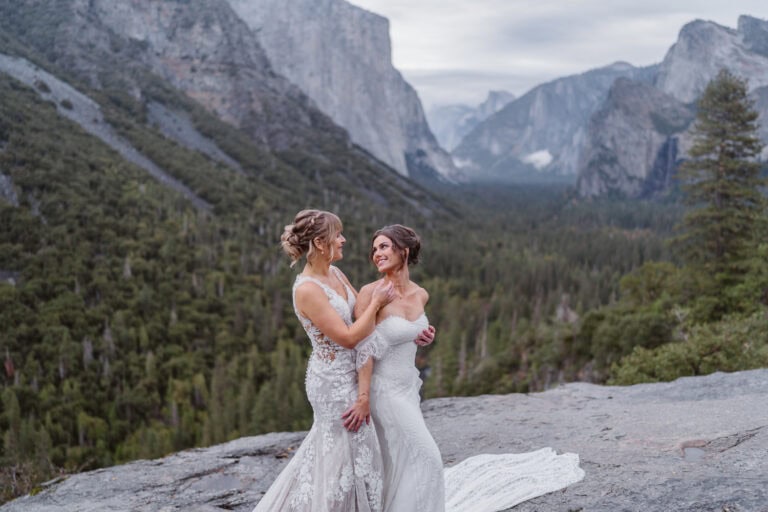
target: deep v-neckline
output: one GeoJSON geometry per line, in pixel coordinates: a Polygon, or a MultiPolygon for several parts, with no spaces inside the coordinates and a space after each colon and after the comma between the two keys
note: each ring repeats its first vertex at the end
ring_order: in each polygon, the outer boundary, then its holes
{"type": "Polygon", "coordinates": [[[331,271],[342,286],[345,294],[342,294],[332,286],[322,281],[315,277],[302,274],[298,274],[303,278],[314,282],[322,287],[322,288],[331,290],[338,297],[342,299],[345,303],[350,304],[350,297],[354,296],[349,286],[343,281],[339,275],[340,271],[334,267],[331,267],[331,271]]]}

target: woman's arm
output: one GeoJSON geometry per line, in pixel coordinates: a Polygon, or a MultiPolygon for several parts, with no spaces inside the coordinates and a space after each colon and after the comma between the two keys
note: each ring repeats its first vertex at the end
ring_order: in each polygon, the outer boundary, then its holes
{"type": "Polygon", "coordinates": [[[367,362],[358,370],[358,396],[357,400],[342,416],[344,427],[353,432],[357,432],[364,422],[370,424],[370,386],[373,367],[373,358],[369,358],[367,362]]]}
{"type": "Polygon", "coordinates": [[[375,326],[376,314],[380,308],[392,301],[396,297],[392,284],[382,284],[374,289],[371,294],[371,298],[365,310],[360,313],[353,324],[347,325],[331,305],[325,292],[317,283],[307,282],[297,286],[295,297],[297,307],[302,316],[309,319],[323,334],[338,344],[346,348],[352,349],[364,338],[372,332],[375,326]]]}
{"type": "Polygon", "coordinates": [[[380,281],[377,281],[363,286],[360,290],[357,296],[354,311],[355,318],[362,314],[369,306],[372,299],[372,292],[375,287],[380,281]]]}

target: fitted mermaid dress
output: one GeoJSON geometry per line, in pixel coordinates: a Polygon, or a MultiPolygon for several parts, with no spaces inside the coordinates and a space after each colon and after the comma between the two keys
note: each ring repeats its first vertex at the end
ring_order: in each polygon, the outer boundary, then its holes
{"type": "Polygon", "coordinates": [[[421,411],[419,391],[422,383],[414,363],[417,347],[413,341],[421,331],[428,327],[427,317],[423,314],[413,321],[401,316],[390,316],[382,320],[376,327],[375,334],[383,345],[379,349],[380,357],[375,360],[371,384],[371,412],[381,446],[382,457],[384,462],[383,511],[388,512],[444,512],[444,483],[442,459],[438,448],[426,425],[421,411]]]}
{"type": "Polygon", "coordinates": [[[373,334],[358,346],[357,365],[361,367],[370,356],[375,359],[371,387],[371,411],[381,448],[384,467],[383,492],[383,512],[493,512],[505,510],[521,502],[565,487],[581,480],[585,476],[579,465],[578,455],[570,453],[558,455],[551,447],[520,454],[484,454],[471,457],[452,467],[444,468],[439,450],[425,423],[420,406],[421,379],[414,363],[417,347],[413,341],[428,324],[427,316],[423,314],[413,320],[400,316],[389,316],[380,321],[373,334]]]}
{"type": "Polygon", "coordinates": [[[318,284],[325,292],[331,305],[347,325],[351,324],[355,299],[353,291],[346,286],[346,299],[324,283],[299,274],[293,287],[294,309],[312,343],[313,350],[308,363],[306,378],[306,392],[314,414],[313,425],[292,459],[284,469],[255,508],[253,512],[382,512],[383,471],[379,445],[374,426],[363,424],[357,432],[349,432],[343,426],[341,415],[357,400],[356,353],[337,344],[323,335],[309,319],[302,317],[295,305],[295,294],[298,286],[308,281],[318,284]]]}

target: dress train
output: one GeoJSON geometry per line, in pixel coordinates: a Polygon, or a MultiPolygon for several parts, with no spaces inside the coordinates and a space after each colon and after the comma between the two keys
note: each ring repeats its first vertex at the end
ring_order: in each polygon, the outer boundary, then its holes
{"type": "Polygon", "coordinates": [[[583,479],[585,474],[579,466],[579,456],[571,452],[559,455],[551,448],[543,448],[532,452],[516,454],[485,454],[474,456],[444,470],[445,484],[445,512],[496,512],[506,510],[518,504],[542,495],[562,489],[583,479]]]}

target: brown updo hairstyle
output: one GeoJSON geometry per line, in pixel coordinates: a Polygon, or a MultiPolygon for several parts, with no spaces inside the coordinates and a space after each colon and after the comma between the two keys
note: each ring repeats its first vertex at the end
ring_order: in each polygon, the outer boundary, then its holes
{"type": "Polygon", "coordinates": [[[292,224],[286,225],[281,236],[281,245],[283,250],[291,259],[291,268],[302,258],[305,254],[309,262],[316,256],[316,248],[313,242],[316,238],[320,239],[321,244],[328,247],[336,236],[342,231],[342,223],[338,216],[330,212],[312,209],[308,209],[298,212],[292,224]]]}
{"type": "Polygon", "coordinates": [[[404,260],[406,249],[408,249],[407,265],[416,265],[419,261],[419,254],[421,243],[420,238],[414,230],[408,227],[398,224],[393,224],[382,228],[376,231],[372,237],[371,250],[368,258],[372,261],[374,253],[373,242],[379,236],[385,236],[391,240],[394,247],[399,250],[404,260]]]}

